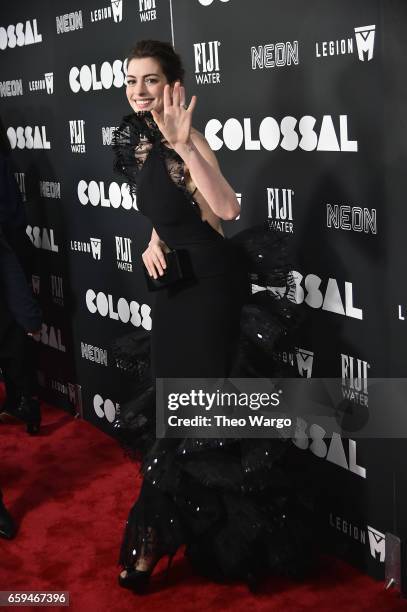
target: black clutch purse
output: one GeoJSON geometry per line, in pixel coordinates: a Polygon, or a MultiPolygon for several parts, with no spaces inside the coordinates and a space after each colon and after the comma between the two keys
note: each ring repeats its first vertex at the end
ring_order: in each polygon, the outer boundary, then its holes
{"type": "Polygon", "coordinates": [[[147,285],[149,291],[156,291],[171,285],[185,277],[182,263],[180,255],[177,250],[174,249],[164,254],[166,263],[166,267],[162,276],[158,275],[156,279],[150,276],[145,266],[143,264],[143,268],[146,279],[147,285]]]}

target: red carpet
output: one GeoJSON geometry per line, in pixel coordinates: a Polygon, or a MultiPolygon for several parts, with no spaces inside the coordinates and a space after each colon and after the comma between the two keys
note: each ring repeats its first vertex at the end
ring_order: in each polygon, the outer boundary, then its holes
{"type": "Polygon", "coordinates": [[[397,593],[384,591],[383,584],[375,581],[342,562],[327,558],[323,573],[309,582],[300,583],[271,579],[258,595],[252,595],[244,584],[220,585],[210,583],[193,573],[181,551],[174,562],[168,583],[163,582],[162,565],[157,567],[150,595],[141,597],[121,589],[116,583],[118,549],[125,520],[139,486],[135,465],[129,462],[113,440],[85,421],[76,420],[62,411],[45,406],[41,435],[30,437],[22,424],[15,421],[0,425],[1,462],[0,481],[6,503],[19,525],[19,533],[14,541],[0,540],[0,590],[64,590],[70,592],[71,601],[70,609],[76,612],[124,612],[128,610],[194,612],[204,610],[225,610],[258,612],[318,610],[374,611],[407,610],[407,603],[398,598],[397,593]]]}

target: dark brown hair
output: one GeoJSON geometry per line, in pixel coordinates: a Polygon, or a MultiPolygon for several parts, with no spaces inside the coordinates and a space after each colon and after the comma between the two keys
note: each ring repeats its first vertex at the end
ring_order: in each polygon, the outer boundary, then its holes
{"type": "Polygon", "coordinates": [[[131,60],[142,58],[151,57],[158,61],[169,83],[171,84],[178,80],[183,84],[185,71],[183,67],[181,58],[175,51],[171,43],[153,40],[142,40],[137,42],[135,46],[130,51],[127,57],[127,67],[131,60]]]}

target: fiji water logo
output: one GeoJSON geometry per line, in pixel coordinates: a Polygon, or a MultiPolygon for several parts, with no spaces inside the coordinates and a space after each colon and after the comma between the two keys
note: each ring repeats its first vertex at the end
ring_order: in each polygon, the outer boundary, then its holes
{"type": "Polygon", "coordinates": [[[217,40],[206,42],[194,43],[195,76],[197,84],[202,85],[220,83],[219,50],[221,42],[217,40]]]}
{"type": "Polygon", "coordinates": [[[117,265],[118,269],[129,272],[132,272],[132,258],[131,245],[132,241],[130,238],[118,236],[115,236],[116,252],[117,265]]]}
{"type": "Polygon", "coordinates": [[[290,188],[267,187],[268,223],[270,229],[279,231],[285,233],[293,233],[293,204],[294,190],[290,188]]]}
{"type": "Polygon", "coordinates": [[[348,400],[355,404],[367,406],[368,404],[368,369],[370,368],[370,364],[366,361],[350,355],[341,354],[341,358],[342,390],[343,398],[348,400]]]}
{"type": "Polygon", "coordinates": [[[157,17],[156,0],[139,0],[139,17],[141,22],[147,22],[155,20],[157,17]]]}
{"type": "Polygon", "coordinates": [[[83,120],[70,120],[69,123],[70,133],[70,137],[71,149],[73,153],[86,153],[85,136],[85,131],[84,127],[85,121],[83,120]]]}

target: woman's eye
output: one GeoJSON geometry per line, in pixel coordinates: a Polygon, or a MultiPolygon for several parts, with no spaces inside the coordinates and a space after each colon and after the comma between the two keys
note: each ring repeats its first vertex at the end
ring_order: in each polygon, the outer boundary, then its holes
{"type": "Polygon", "coordinates": [[[152,83],[156,83],[158,81],[155,79],[146,79],[146,82],[152,83]]]}
{"type": "Polygon", "coordinates": [[[127,85],[130,85],[134,84],[135,81],[133,80],[128,80],[127,83],[127,85]]]}

